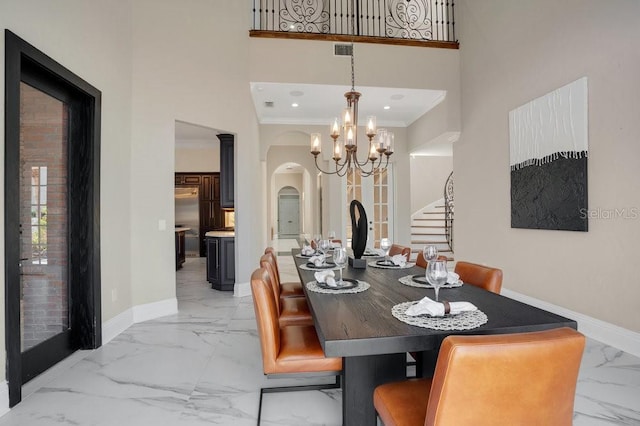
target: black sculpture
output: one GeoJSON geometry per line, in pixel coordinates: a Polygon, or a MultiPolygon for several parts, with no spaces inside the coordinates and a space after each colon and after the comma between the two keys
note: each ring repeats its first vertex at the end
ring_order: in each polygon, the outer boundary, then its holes
{"type": "Polygon", "coordinates": [[[368,230],[368,225],[366,213],[362,204],[357,199],[350,202],[350,213],[352,224],[352,248],[355,259],[360,259],[366,249],[368,230]],[[358,210],[358,218],[356,221],[356,206],[358,210]]]}

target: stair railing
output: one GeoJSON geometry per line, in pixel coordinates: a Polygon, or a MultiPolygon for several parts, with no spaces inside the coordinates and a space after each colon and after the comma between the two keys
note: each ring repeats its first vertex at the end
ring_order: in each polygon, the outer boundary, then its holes
{"type": "Polygon", "coordinates": [[[449,247],[452,251],[454,250],[453,245],[453,230],[454,208],[454,199],[453,176],[453,170],[448,177],[444,187],[444,195],[445,217],[445,234],[447,243],[449,247]]]}

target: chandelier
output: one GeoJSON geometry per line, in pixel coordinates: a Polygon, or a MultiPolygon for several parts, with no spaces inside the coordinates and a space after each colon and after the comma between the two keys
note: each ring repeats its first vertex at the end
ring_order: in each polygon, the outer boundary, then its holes
{"type": "Polygon", "coordinates": [[[336,174],[341,177],[357,169],[364,178],[386,170],[390,157],[394,151],[394,134],[382,128],[377,129],[376,116],[367,116],[365,130],[368,141],[367,157],[360,161],[358,157],[358,104],[361,93],[355,91],[354,52],[354,45],[352,41],[351,46],[351,90],[345,93],[347,104],[342,113],[340,122],[336,117],[330,127],[330,136],[333,140],[333,153],[332,158],[334,162],[335,170],[331,171],[325,171],[318,165],[318,156],[321,152],[322,146],[321,133],[312,133],[310,152],[314,157],[316,168],[321,172],[327,174],[336,174]]]}

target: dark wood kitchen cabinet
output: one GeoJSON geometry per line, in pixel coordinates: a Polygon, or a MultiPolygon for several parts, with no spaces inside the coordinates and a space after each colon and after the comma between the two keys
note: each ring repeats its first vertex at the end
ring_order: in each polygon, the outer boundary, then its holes
{"type": "Polygon", "coordinates": [[[206,237],[207,255],[207,279],[214,289],[226,291],[233,291],[235,282],[235,237],[206,237]]]}
{"type": "Polygon", "coordinates": [[[217,135],[220,141],[220,201],[221,207],[230,209],[234,208],[234,136],[230,134],[221,134],[217,135]]]}
{"type": "Polygon", "coordinates": [[[184,186],[199,186],[199,222],[200,230],[199,234],[200,248],[200,257],[206,256],[206,249],[205,234],[210,231],[224,227],[224,217],[220,197],[220,173],[216,172],[210,173],[205,172],[199,173],[192,172],[190,173],[175,173],[175,184],[177,187],[184,186]]]}

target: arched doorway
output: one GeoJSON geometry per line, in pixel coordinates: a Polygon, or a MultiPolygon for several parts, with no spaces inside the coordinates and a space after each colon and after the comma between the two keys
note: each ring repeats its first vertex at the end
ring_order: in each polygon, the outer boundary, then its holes
{"type": "Polygon", "coordinates": [[[277,212],[278,232],[279,238],[285,238],[289,237],[296,238],[300,235],[300,194],[296,188],[289,186],[284,186],[278,193],[278,214],[277,212]]]}

